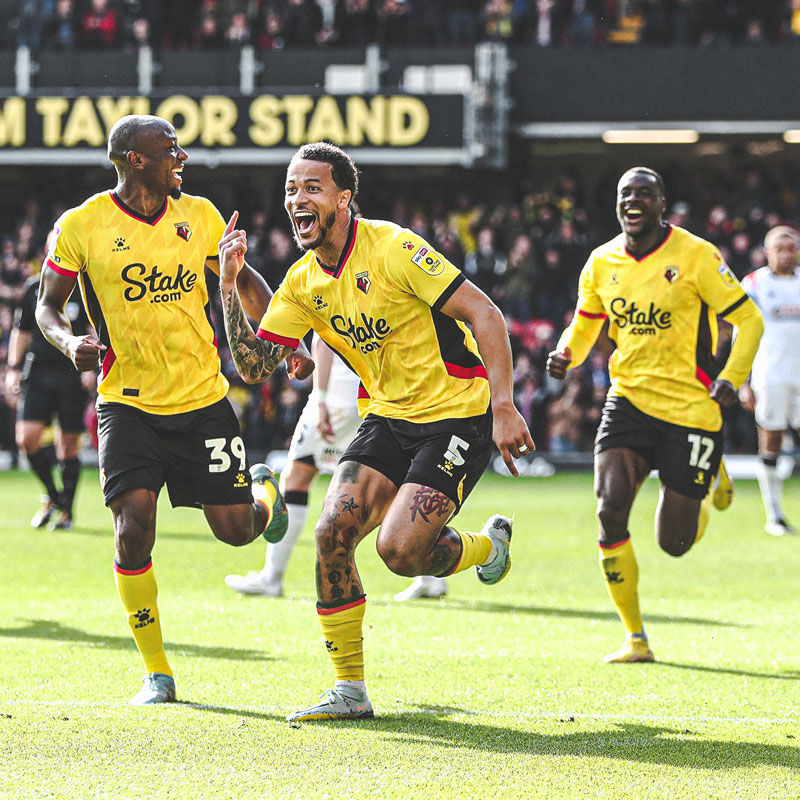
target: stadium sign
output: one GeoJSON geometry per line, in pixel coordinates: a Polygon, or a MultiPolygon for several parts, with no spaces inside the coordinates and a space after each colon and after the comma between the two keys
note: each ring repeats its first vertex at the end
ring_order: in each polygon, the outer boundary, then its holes
{"type": "Polygon", "coordinates": [[[417,96],[408,94],[386,95],[316,96],[309,94],[276,95],[264,94],[252,97],[172,95],[166,96],[76,96],[0,97],[0,163],[49,164],[106,164],[105,150],[108,133],[117,118],[130,113],[155,114],[173,122],[181,145],[191,150],[190,155],[194,163],[219,164],[284,164],[298,146],[309,141],[328,140],[348,149],[362,163],[442,164],[469,163],[465,132],[467,97],[460,95],[417,96]]]}

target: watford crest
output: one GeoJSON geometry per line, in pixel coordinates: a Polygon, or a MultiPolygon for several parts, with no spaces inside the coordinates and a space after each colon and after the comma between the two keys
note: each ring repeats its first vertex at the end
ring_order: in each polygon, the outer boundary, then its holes
{"type": "Polygon", "coordinates": [[[188,242],[192,234],[192,233],[187,222],[182,222],[180,223],[175,223],[176,231],[177,235],[181,238],[188,242]]]}
{"type": "Polygon", "coordinates": [[[669,283],[674,283],[679,276],[679,268],[676,266],[671,266],[666,268],[664,276],[669,283]]]}
{"type": "Polygon", "coordinates": [[[357,288],[365,294],[368,294],[371,284],[368,274],[368,272],[364,272],[358,273],[355,275],[357,288]]]}

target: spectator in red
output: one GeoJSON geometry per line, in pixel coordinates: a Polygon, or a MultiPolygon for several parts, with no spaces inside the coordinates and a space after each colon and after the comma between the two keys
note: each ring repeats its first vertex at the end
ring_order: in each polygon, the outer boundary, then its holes
{"type": "Polygon", "coordinates": [[[90,8],[84,17],[81,27],[81,45],[88,48],[97,49],[110,49],[115,45],[118,28],[117,12],[109,6],[108,0],[92,0],[90,8]]]}
{"type": "Polygon", "coordinates": [[[254,28],[254,39],[257,47],[264,50],[279,50],[283,48],[285,43],[283,36],[283,22],[279,14],[271,8],[267,8],[262,14],[259,14],[258,21],[254,28]]]}

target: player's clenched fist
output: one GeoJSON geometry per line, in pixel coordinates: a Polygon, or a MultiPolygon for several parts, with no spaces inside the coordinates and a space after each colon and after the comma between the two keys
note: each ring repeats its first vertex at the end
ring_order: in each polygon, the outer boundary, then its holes
{"type": "Polygon", "coordinates": [[[571,351],[569,347],[565,347],[561,350],[550,352],[546,364],[546,368],[548,375],[559,380],[563,380],[571,362],[571,351]]]}
{"type": "Polygon", "coordinates": [[[94,370],[98,367],[101,352],[108,348],[97,337],[91,334],[87,334],[79,337],[74,337],[69,346],[67,354],[79,372],[94,370]]]}

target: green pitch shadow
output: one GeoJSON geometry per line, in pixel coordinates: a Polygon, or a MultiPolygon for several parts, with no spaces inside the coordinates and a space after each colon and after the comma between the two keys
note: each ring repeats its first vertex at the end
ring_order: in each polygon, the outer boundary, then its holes
{"type": "Polygon", "coordinates": [[[785,671],[780,673],[776,672],[772,673],[750,671],[731,668],[717,667],[713,667],[681,663],[659,660],[657,664],[661,667],[671,667],[680,669],[718,674],[725,674],[737,676],[750,677],[778,680],[800,681],[800,671],[796,670],[785,671]]]}
{"type": "Polygon", "coordinates": [[[201,712],[209,712],[222,715],[240,717],[243,725],[246,719],[252,719],[268,721],[276,721],[281,722],[285,720],[285,714],[261,712],[245,709],[207,704],[184,699],[175,700],[175,705],[201,712]]]}
{"type": "MultiPolygon", "coordinates": [[[[490,602],[466,601],[455,599],[424,600],[426,611],[437,611],[454,610],[505,614],[512,613],[544,617],[555,617],[619,622],[619,617],[614,610],[603,611],[522,605],[490,602]]],[[[694,626],[703,626],[736,628],[751,627],[746,624],[708,618],[684,616],[651,614],[649,613],[644,616],[646,624],[657,623],[687,624],[694,626]]],[[[370,598],[370,606],[396,607],[397,602],[370,598]]]]}
{"type": "MultiPolygon", "coordinates": [[[[455,709],[442,709],[440,718],[431,707],[422,711],[381,715],[374,720],[344,721],[317,721],[312,724],[334,727],[358,726],[370,729],[397,743],[456,749],[469,749],[489,753],[505,753],[529,755],[572,756],[579,758],[615,759],[621,762],[655,764],[702,770],[733,770],[762,767],[781,767],[800,772],[800,758],[797,747],[780,745],[706,738],[701,732],[684,728],[623,722],[610,723],[600,731],[596,730],[598,721],[590,718],[571,717],[560,721],[564,725],[580,729],[564,734],[537,733],[535,720],[530,723],[531,731],[451,719],[450,714],[457,713],[455,709]],[[579,730],[589,723],[595,730],[579,730]]],[[[705,723],[693,723],[694,727],[702,729],[705,723]]],[[[547,728],[552,726],[552,720],[546,720],[547,728]]]]}
{"type": "MultiPolygon", "coordinates": [[[[0,628],[0,637],[7,638],[52,640],[63,641],[94,647],[99,647],[123,650],[134,650],[135,646],[132,638],[109,635],[99,635],[54,621],[37,619],[28,620],[22,626],[14,628],[10,627],[0,628]]],[[[237,661],[256,662],[275,661],[276,659],[253,649],[181,643],[168,643],[167,648],[169,653],[192,657],[215,658],[237,661]]]]}

